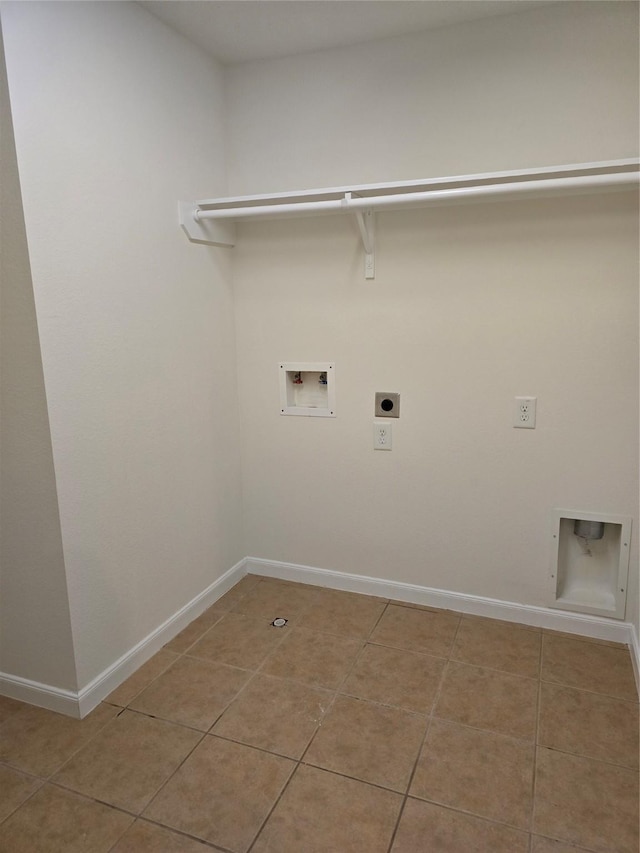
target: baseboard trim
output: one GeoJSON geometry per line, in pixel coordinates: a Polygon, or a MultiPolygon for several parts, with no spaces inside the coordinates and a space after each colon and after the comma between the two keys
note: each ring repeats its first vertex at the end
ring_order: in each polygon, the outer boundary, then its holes
{"type": "Polygon", "coordinates": [[[73,717],[80,718],[80,712],[77,692],[59,688],[6,673],[0,673],[0,696],[7,697],[73,717]]]}
{"type": "Polygon", "coordinates": [[[634,672],[638,694],[640,695],[640,644],[637,633],[633,625],[631,628],[631,640],[629,644],[634,672]]]}
{"type": "Polygon", "coordinates": [[[247,574],[255,574],[392,599],[409,603],[418,604],[570,633],[587,637],[623,643],[631,647],[633,658],[635,648],[636,666],[638,662],[638,646],[632,624],[597,616],[523,604],[365,576],[259,558],[249,557],[244,561],[247,574]]]}
{"type": "Polygon", "coordinates": [[[172,616],[78,692],[80,719],[84,717],[124,681],[191,622],[211,606],[246,574],[245,559],[242,559],[172,616]]]}
{"type": "Polygon", "coordinates": [[[640,689],[640,644],[632,624],[595,616],[499,600],[411,584],[278,561],[249,557],[241,560],[79,691],[70,691],[0,672],[0,695],[80,719],[84,718],[105,698],[185,627],[213,604],[248,573],[419,604],[538,627],[547,628],[577,635],[623,643],[629,646],[639,693],[640,689]]]}
{"type": "Polygon", "coordinates": [[[70,691],[0,672],[0,695],[5,696],[80,719],[84,718],[105,698],[185,627],[213,604],[246,574],[244,558],[230,569],[91,681],[78,691],[70,691]]]}

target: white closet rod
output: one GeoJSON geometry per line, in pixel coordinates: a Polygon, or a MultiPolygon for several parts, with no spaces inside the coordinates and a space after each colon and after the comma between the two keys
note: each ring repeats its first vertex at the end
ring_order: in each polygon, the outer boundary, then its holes
{"type": "Polygon", "coordinates": [[[537,196],[613,190],[634,189],[640,185],[640,177],[637,172],[588,175],[536,180],[517,181],[494,184],[430,190],[368,197],[353,197],[349,191],[340,199],[268,204],[245,207],[232,207],[206,210],[196,209],[193,216],[197,220],[232,220],[262,217],[284,217],[292,215],[315,215],[329,213],[351,213],[402,207],[420,207],[449,202],[496,199],[514,196],[537,196]]]}

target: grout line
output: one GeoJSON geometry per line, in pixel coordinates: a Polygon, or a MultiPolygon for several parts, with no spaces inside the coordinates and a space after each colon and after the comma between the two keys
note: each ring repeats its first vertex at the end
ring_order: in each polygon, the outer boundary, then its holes
{"type": "MultiPolygon", "coordinates": [[[[565,844],[570,851],[574,850],[578,853],[603,853],[602,849],[599,851],[592,847],[576,846],[574,848],[574,842],[557,838],[543,833],[539,833],[531,832],[531,847],[533,852],[533,842],[534,838],[542,838],[551,841],[555,844],[565,844]]],[[[617,853],[617,850],[610,849],[604,853],[617,853]]]]}
{"type": "Polygon", "coordinates": [[[53,780],[48,780],[47,784],[56,788],[74,795],[86,801],[98,804],[128,815],[135,819],[139,817],[139,814],[129,809],[120,806],[116,806],[107,801],[83,792],[78,791],[61,782],[53,780]]]}
{"type": "Polygon", "coordinates": [[[241,746],[263,753],[284,759],[288,761],[293,762],[297,765],[300,761],[290,755],[268,749],[241,741],[226,735],[219,734],[212,732],[208,732],[206,737],[214,738],[241,746]]]}
{"type": "Polygon", "coordinates": [[[355,782],[370,787],[393,794],[399,797],[403,797],[402,791],[374,782],[344,773],[309,762],[301,762],[303,766],[313,769],[355,782]]]}
{"type": "Polygon", "coordinates": [[[126,708],[143,692],[161,676],[165,674],[180,658],[182,654],[167,650],[164,646],[153,655],[137,670],[108,695],[103,702],[110,705],[114,704],[118,707],[126,708]],[[127,681],[135,677],[145,665],[149,663],[165,650],[176,658],[172,660],[142,688],[135,693],[128,701],[125,705],[121,705],[115,702],[107,702],[108,698],[126,685],[127,681]]]}
{"type": "Polygon", "coordinates": [[[467,723],[460,722],[457,720],[437,715],[435,711],[429,716],[435,721],[444,723],[453,726],[478,732],[507,740],[516,741],[531,746],[535,746],[535,734],[529,737],[525,737],[511,734],[493,729],[485,728],[467,723]]]}
{"type": "Polygon", "coordinates": [[[107,853],[111,853],[114,849],[120,842],[124,836],[129,830],[129,829],[135,825],[136,821],[135,817],[131,824],[127,827],[123,831],[109,848],[107,853]]]}
{"type": "Polygon", "coordinates": [[[251,853],[256,843],[268,821],[280,802],[285,792],[288,788],[292,780],[296,774],[300,765],[300,760],[298,760],[296,764],[268,812],[258,829],[246,852],[251,853]]]}
{"type": "MultiPolygon", "coordinates": [[[[76,749],[48,776],[39,776],[1,761],[0,766],[5,766],[15,772],[32,778],[41,783],[33,793],[0,822],[3,823],[7,820],[41,791],[46,783],[86,800],[102,804],[107,807],[128,815],[140,820],[186,837],[191,838],[212,849],[230,853],[226,849],[187,833],[125,809],[89,796],[53,780],[56,775],[83,750],[87,747],[126,710],[153,719],[157,719],[172,725],[179,726],[200,735],[196,743],[166,780],[158,788],[143,808],[143,812],[148,809],[161,792],[174,777],[193,753],[204,741],[207,736],[215,737],[288,760],[295,765],[265,819],[262,823],[249,847],[247,853],[253,849],[265,826],[287,790],[301,765],[314,768],[318,766],[304,760],[310,747],[320,731],[323,721],[330,712],[339,696],[350,696],[350,694],[342,693],[342,689],[363,655],[368,644],[392,648],[407,654],[416,654],[444,661],[444,666],[434,696],[430,711],[427,715],[395,706],[391,706],[361,697],[351,697],[357,700],[380,706],[404,711],[418,717],[425,718],[425,731],[412,768],[404,795],[394,789],[321,767],[316,768],[324,772],[329,773],[359,782],[403,797],[398,815],[388,848],[389,853],[394,844],[421,756],[434,720],[439,719],[435,712],[447,675],[452,664],[458,663],[468,666],[477,666],[463,661],[456,661],[452,658],[464,616],[453,611],[447,612],[458,617],[458,621],[448,654],[445,658],[414,651],[393,646],[386,646],[380,643],[372,643],[371,637],[391,605],[404,606],[395,602],[381,598],[380,601],[386,601],[385,605],[366,638],[350,638],[360,640],[361,646],[336,689],[321,687],[281,676],[264,673],[261,668],[292,634],[288,631],[267,655],[257,668],[250,670],[207,658],[196,658],[202,660],[220,664],[249,673],[249,678],[230,702],[228,702],[207,731],[203,731],[173,720],[169,720],[136,710],[130,707],[131,703],[143,692],[162,676],[183,657],[195,657],[187,652],[197,643],[216,625],[227,615],[233,611],[223,612],[215,623],[205,630],[196,641],[183,652],[175,652],[170,649],[166,650],[176,657],[142,689],[134,696],[126,706],[114,705],[106,699],[101,703],[113,709],[119,709],[118,713],[111,717],[102,725],[84,742],[76,749]],[[297,760],[266,749],[237,741],[225,736],[216,734],[212,730],[221,718],[234,704],[259,673],[267,677],[300,684],[311,689],[316,689],[333,694],[327,705],[327,709],[309,739],[306,746],[297,760]]],[[[531,794],[532,798],[528,835],[530,853],[533,847],[534,839],[533,824],[534,826],[538,750],[542,748],[540,741],[542,698],[543,685],[547,683],[559,688],[578,691],[634,706],[638,706],[636,701],[609,694],[599,693],[559,682],[543,680],[542,663],[544,655],[545,637],[552,637],[555,632],[544,630],[540,632],[541,639],[540,643],[538,685],[536,704],[536,722],[534,742],[533,768],[531,794]]],[[[499,824],[525,833],[528,831],[511,824],[502,824],[498,821],[442,803],[416,796],[416,799],[436,805],[441,808],[467,815],[490,824],[499,824]]],[[[622,769],[637,774],[637,770],[624,765],[616,764],[605,759],[594,758],[577,753],[544,747],[553,751],[590,761],[595,761],[622,769]]],[[[249,590],[241,595],[233,606],[255,591],[261,583],[262,579],[257,581],[249,590]]],[[[477,667],[523,678],[531,678],[514,673],[509,673],[503,670],[494,670],[490,667],[477,667]]],[[[493,732],[499,735],[521,741],[526,739],[516,737],[498,732],[493,732]]],[[[317,633],[345,637],[331,632],[321,631],[317,633]]],[[[424,612],[430,613],[443,611],[435,608],[424,612]]],[[[316,603],[312,603],[302,612],[306,613],[316,603]]],[[[576,639],[589,642],[590,638],[576,637],[576,639]]],[[[297,623],[290,623],[291,629],[297,628],[297,623]]],[[[250,619],[256,618],[245,614],[238,614],[250,619]]],[[[110,849],[112,851],[119,842],[119,838],[110,849]]],[[[462,727],[464,724],[446,720],[462,727]]],[[[13,713],[3,723],[14,718],[13,713]]],[[[411,608],[420,612],[423,608],[411,608]]],[[[305,631],[309,630],[302,627],[298,630],[305,631]]],[[[20,714],[20,708],[14,714],[20,714]]],[[[465,728],[477,728],[472,725],[465,728]]],[[[477,731],[489,731],[484,728],[477,731]]],[[[320,592],[323,588],[315,587],[320,592]]]]}
{"type": "MultiPolygon", "coordinates": [[[[70,755],[50,774],[38,776],[45,781],[49,781],[66,767],[84,748],[88,746],[116,719],[124,712],[125,708],[121,708],[119,712],[115,714],[111,717],[91,735],[88,739],[70,753],[70,755]]],[[[121,706],[114,706],[110,705],[111,708],[121,706]]],[[[76,721],[81,724],[84,721],[76,721]]]]}
{"type": "MultiPolygon", "coordinates": [[[[164,830],[200,843],[206,847],[220,853],[235,853],[231,849],[218,845],[213,842],[207,840],[191,834],[185,831],[169,825],[161,823],[153,819],[146,817],[137,816],[136,821],[150,824],[164,830]]],[[[113,847],[107,852],[110,853],[114,849],[113,847]]]]}
{"type": "MultiPolygon", "coordinates": [[[[178,651],[169,647],[173,640],[169,641],[162,648],[174,653],[182,657],[188,655],[189,651],[214,627],[227,615],[232,611],[220,610],[219,613],[219,617],[194,640],[191,644],[181,651],[178,651]]],[[[214,604],[208,609],[186,626],[183,630],[187,630],[193,622],[205,615],[205,614],[216,605],[214,604]]],[[[181,635],[179,634],[172,639],[176,639],[181,635]]]]}
{"type": "Polygon", "coordinates": [[[581,760],[611,767],[638,775],[638,768],[614,762],[610,760],[604,759],[569,751],[555,747],[550,747],[543,744],[538,744],[538,750],[544,749],[551,752],[572,757],[581,760]]]}
{"type": "MultiPolygon", "coordinates": [[[[202,737],[197,742],[172,773],[157,790],[151,798],[143,811],[150,807],[160,793],[174,777],[197,748],[200,746],[224,713],[230,706],[238,695],[240,695],[250,682],[254,680],[264,662],[275,650],[279,648],[286,639],[286,634],[264,659],[256,670],[253,670],[253,674],[242,687],[239,692],[218,716],[207,732],[202,733],[202,737]]],[[[260,582],[258,582],[253,588],[257,587],[260,582]]],[[[288,780],[284,787],[287,785],[289,780],[288,780]]]]}
{"type": "MultiPolygon", "coordinates": [[[[541,636],[539,655],[539,673],[536,703],[536,722],[534,740],[531,788],[531,806],[529,816],[529,832],[533,832],[535,816],[536,792],[538,747],[540,740],[541,710],[542,706],[542,676],[544,645],[544,640],[541,636]]],[[[529,847],[533,848],[533,839],[531,838],[529,847]]]]}
{"type": "Polygon", "coordinates": [[[486,670],[503,675],[533,681],[539,681],[539,675],[524,675],[518,672],[514,672],[509,670],[487,665],[474,663],[456,658],[450,657],[449,659],[451,663],[463,666],[486,670]]]}
{"type": "Polygon", "coordinates": [[[541,682],[551,684],[560,687],[571,689],[590,694],[594,696],[598,696],[616,700],[621,702],[625,702],[638,707],[639,702],[618,695],[590,690],[582,687],[578,687],[562,682],[554,681],[549,679],[541,678],[541,682]]]}
{"type": "Polygon", "coordinates": [[[336,688],[318,725],[309,740],[305,748],[301,754],[292,773],[260,827],[249,848],[247,853],[251,853],[264,828],[275,810],[292,780],[297,773],[300,766],[304,763],[304,759],[310,747],[321,728],[323,720],[328,716],[335,702],[339,689],[345,682],[351,673],[366,646],[367,640],[375,629],[380,620],[386,611],[389,604],[387,599],[385,606],[379,616],[375,623],[372,627],[347,672],[336,688]]]}
{"type": "MultiPolygon", "coordinates": [[[[36,789],[24,800],[22,801],[3,818],[0,821],[0,827],[7,821],[23,806],[31,800],[31,799],[48,783],[40,777],[34,777],[34,780],[40,783],[36,789]]],[[[9,769],[14,770],[14,768],[9,767],[9,769]]],[[[9,765],[2,765],[5,766],[9,765]]]]}
{"type": "MultiPolygon", "coordinates": [[[[369,639],[386,612],[389,605],[388,601],[368,633],[365,638],[359,638],[362,644],[360,649],[355,656],[342,679],[338,683],[331,701],[328,706],[324,715],[323,720],[329,715],[338,695],[343,695],[341,689],[348,679],[359,661],[365,650],[369,639]]],[[[322,723],[320,723],[302,755],[300,759],[301,764],[303,762],[310,747],[321,728],[322,723]]]]}
{"type": "Polygon", "coordinates": [[[579,687],[563,682],[554,681],[540,677],[540,682],[563,689],[577,692],[599,697],[624,704],[637,708],[640,703],[638,701],[628,699],[615,695],[589,690],[583,687],[579,687]]]}
{"type": "MultiPolygon", "coordinates": [[[[540,738],[540,722],[542,702],[542,684],[544,648],[545,645],[543,633],[540,644],[539,661],[539,674],[537,704],[536,719],[536,725],[533,760],[532,799],[530,814],[530,832],[533,832],[535,823],[536,803],[536,798],[538,767],[538,753],[540,738]]],[[[533,850],[533,837],[531,834],[530,846],[533,850]]]]}
{"type": "Polygon", "coordinates": [[[203,732],[202,735],[194,745],[192,749],[187,753],[183,759],[169,776],[158,788],[141,811],[139,816],[141,816],[144,811],[151,806],[153,802],[160,793],[173,778],[204,740],[207,735],[203,732]]]}
{"type": "MultiPolygon", "coordinates": [[[[424,797],[412,795],[412,798],[420,801],[449,811],[467,816],[490,825],[495,825],[507,828],[518,832],[527,837],[531,834],[529,830],[514,823],[508,823],[503,820],[488,817],[477,812],[472,812],[461,807],[453,806],[448,803],[424,797]]],[[[606,851],[606,853],[614,853],[614,851],[606,851]]]]}
{"type": "Polygon", "coordinates": [[[449,653],[442,671],[439,683],[434,696],[423,737],[417,751],[416,757],[411,771],[409,777],[405,793],[398,816],[390,841],[387,853],[391,853],[400,824],[409,796],[409,792],[413,783],[414,777],[434,719],[435,710],[443,688],[444,683],[458,635],[462,622],[462,618],[460,617],[449,649],[449,653]]]}

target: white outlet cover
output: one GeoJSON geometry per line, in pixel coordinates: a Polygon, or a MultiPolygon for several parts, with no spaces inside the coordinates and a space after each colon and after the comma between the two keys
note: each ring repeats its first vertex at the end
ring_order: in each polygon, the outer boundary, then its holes
{"type": "Polygon", "coordinates": [[[537,398],[529,396],[519,396],[514,398],[513,421],[513,427],[523,429],[534,429],[536,425],[536,418],[537,398]]]}
{"type": "Polygon", "coordinates": [[[373,444],[374,450],[390,451],[392,448],[392,433],[391,424],[387,422],[374,422],[373,427],[373,444]]]}

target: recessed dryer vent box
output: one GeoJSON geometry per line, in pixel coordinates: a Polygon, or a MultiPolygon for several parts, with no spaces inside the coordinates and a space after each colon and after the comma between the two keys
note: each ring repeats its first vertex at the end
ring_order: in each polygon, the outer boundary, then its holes
{"type": "Polygon", "coordinates": [[[302,363],[280,362],[278,366],[280,375],[280,410],[282,415],[290,415],[320,417],[335,417],[335,363],[327,362],[302,363]]]}
{"type": "Polygon", "coordinates": [[[621,619],[625,616],[628,571],[630,554],[631,517],[557,509],[552,512],[551,553],[549,579],[551,607],[621,619]]]}

